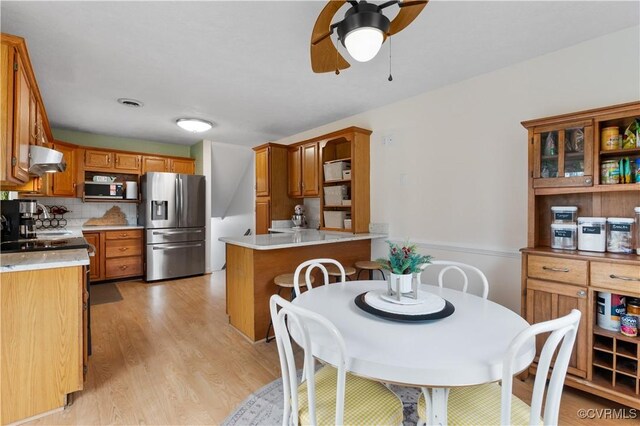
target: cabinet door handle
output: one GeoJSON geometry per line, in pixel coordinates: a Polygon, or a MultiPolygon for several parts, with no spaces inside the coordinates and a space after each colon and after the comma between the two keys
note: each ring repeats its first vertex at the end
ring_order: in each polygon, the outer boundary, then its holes
{"type": "Polygon", "coordinates": [[[577,292],[577,296],[580,297],[584,297],[586,296],[586,292],[583,290],[581,290],[577,292]]]}
{"type": "Polygon", "coordinates": [[[109,154],[107,157],[107,163],[110,164],[111,162],[111,157],[109,154]]]}
{"type": "Polygon", "coordinates": [[[123,252],[128,250],[128,247],[123,247],[119,248],[119,251],[123,252]]]}
{"type": "Polygon", "coordinates": [[[611,275],[609,277],[613,279],[617,279],[625,281],[640,281],[640,278],[629,277],[625,276],[621,276],[613,274],[609,274],[611,275]]]}
{"type": "Polygon", "coordinates": [[[123,233],[118,235],[120,236],[118,237],[124,238],[128,236],[128,235],[127,233],[123,233]]]}
{"type": "Polygon", "coordinates": [[[545,270],[555,272],[559,272],[568,273],[570,270],[567,268],[559,268],[543,266],[542,269],[545,270]]]}
{"type": "Polygon", "coordinates": [[[121,265],[119,268],[124,271],[125,270],[129,267],[126,265],[121,265]]]}
{"type": "Polygon", "coordinates": [[[585,182],[586,184],[590,184],[592,183],[592,179],[591,178],[587,178],[586,180],[585,178],[585,182]]]}

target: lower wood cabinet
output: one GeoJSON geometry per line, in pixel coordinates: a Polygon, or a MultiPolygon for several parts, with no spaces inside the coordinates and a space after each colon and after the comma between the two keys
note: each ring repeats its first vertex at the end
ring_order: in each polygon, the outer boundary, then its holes
{"type": "Polygon", "coordinates": [[[87,327],[85,320],[85,268],[81,266],[1,273],[0,280],[0,360],[0,424],[10,424],[64,406],[69,394],[83,389],[84,356],[87,327]]]}
{"type": "Polygon", "coordinates": [[[87,232],[83,233],[88,242],[96,247],[96,251],[95,255],[91,260],[91,273],[90,278],[92,282],[97,282],[106,280],[135,277],[143,275],[143,230],[139,229],[124,229],[119,230],[96,232],[87,232]]]}
{"type": "MultiPolygon", "coordinates": [[[[640,338],[624,336],[620,332],[607,330],[597,325],[597,299],[600,292],[620,294],[628,297],[640,298],[640,263],[636,257],[608,253],[566,252],[544,248],[523,248],[523,315],[529,323],[537,323],[566,315],[573,309],[581,310],[582,316],[565,384],[640,410],[640,338]]],[[[537,342],[538,356],[541,347],[548,334],[544,334],[537,342]]],[[[535,374],[536,368],[535,361],[530,370],[535,374]]]]}

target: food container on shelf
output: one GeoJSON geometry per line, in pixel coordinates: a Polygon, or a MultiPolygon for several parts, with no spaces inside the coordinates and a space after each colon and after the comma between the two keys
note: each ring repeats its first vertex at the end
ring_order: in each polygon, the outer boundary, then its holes
{"type": "Polygon", "coordinates": [[[551,206],[552,216],[552,223],[575,223],[578,209],[576,206],[551,206]]]}
{"type": "Polygon", "coordinates": [[[601,134],[601,148],[603,151],[612,150],[616,150],[621,149],[621,139],[619,133],[619,128],[615,126],[611,127],[607,127],[602,129],[601,134]]]}
{"type": "Polygon", "coordinates": [[[638,320],[636,316],[631,315],[627,314],[623,314],[620,318],[620,332],[624,335],[630,337],[634,337],[638,335],[638,320]]]}
{"type": "Polygon", "coordinates": [[[602,217],[578,217],[578,250],[598,252],[605,252],[606,248],[606,218],[602,217]]]}
{"type": "Polygon", "coordinates": [[[351,170],[343,170],[342,173],[342,179],[345,180],[350,180],[351,178],[351,170]]]}
{"type": "Polygon", "coordinates": [[[350,219],[345,219],[344,222],[344,228],[347,229],[351,229],[352,225],[352,220],[350,219]]]}
{"type": "Polygon", "coordinates": [[[635,248],[633,245],[633,238],[635,230],[635,220],[630,218],[607,218],[607,251],[615,253],[633,253],[635,248]]]}
{"type": "Polygon", "coordinates": [[[618,160],[607,160],[602,162],[601,167],[601,184],[618,184],[620,181],[620,164],[618,160]]]}
{"type": "Polygon", "coordinates": [[[555,249],[559,249],[574,250],[577,248],[577,225],[573,224],[551,224],[551,247],[555,249]]]}
{"type": "Polygon", "coordinates": [[[626,313],[637,317],[638,323],[640,326],[640,298],[634,298],[628,297],[626,303],[626,313]]]}
{"type": "Polygon", "coordinates": [[[334,181],[343,179],[343,171],[351,168],[351,164],[350,161],[338,160],[330,161],[324,163],[323,167],[324,171],[324,181],[334,181]]]}
{"type": "Polygon", "coordinates": [[[343,199],[342,201],[342,205],[345,206],[351,206],[352,203],[350,199],[343,199]]]}
{"type": "Polygon", "coordinates": [[[626,313],[625,302],[625,296],[621,295],[604,292],[597,292],[597,325],[605,329],[616,332],[620,330],[620,316],[626,313]]]}
{"type": "Polygon", "coordinates": [[[348,212],[342,211],[324,211],[324,226],[327,228],[331,228],[344,229],[344,220],[347,219],[348,212]]]}
{"type": "Polygon", "coordinates": [[[636,237],[635,242],[636,252],[639,256],[640,254],[640,207],[635,207],[634,209],[636,221],[635,225],[636,231],[636,237]]]}

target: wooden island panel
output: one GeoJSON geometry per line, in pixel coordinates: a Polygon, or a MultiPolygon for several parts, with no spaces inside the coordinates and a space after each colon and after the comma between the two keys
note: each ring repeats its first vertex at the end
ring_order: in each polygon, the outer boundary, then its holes
{"type": "MultiPolygon", "coordinates": [[[[226,243],[227,271],[226,280],[227,312],[230,324],[254,342],[264,339],[270,321],[269,298],[278,291],[273,281],[274,277],[281,274],[293,273],[298,265],[307,260],[318,258],[330,258],[338,260],[345,266],[353,266],[357,260],[371,259],[371,239],[363,240],[302,246],[281,249],[257,250],[226,243]]],[[[321,277],[317,274],[316,283],[322,283],[321,277]]],[[[281,293],[283,297],[288,298],[289,294],[281,293]]]]}

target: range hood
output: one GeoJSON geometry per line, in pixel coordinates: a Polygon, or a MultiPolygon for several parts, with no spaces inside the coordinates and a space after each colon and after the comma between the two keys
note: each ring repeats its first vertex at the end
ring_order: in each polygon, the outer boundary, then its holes
{"type": "Polygon", "coordinates": [[[49,148],[34,145],[30,145],[29,152],[29,156],[30,160],[29,165],[29,173],[33,175],[40,176],[45,173],[61,172],[66,170],[66,163],[62,153],[49,148]]]}

